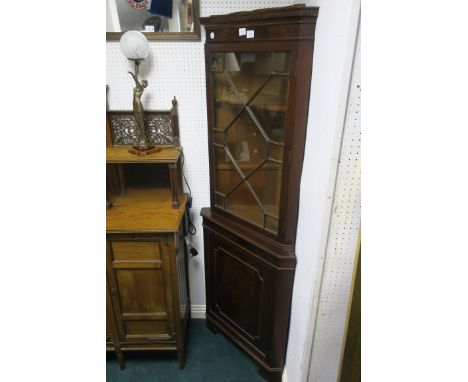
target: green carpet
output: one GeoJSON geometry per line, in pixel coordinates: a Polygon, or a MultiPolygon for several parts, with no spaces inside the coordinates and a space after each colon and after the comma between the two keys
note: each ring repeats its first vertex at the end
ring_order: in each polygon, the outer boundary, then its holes
{"type": "Polygon", "coordinates": [[[181,371],[179,367],[176,352],[125,352],[126,364],[125,370],[121,370],[112,354],[107,356],[107,382],[161,382],[186,381],[195,382],[199,381],[228,382],[264,382],[263,378],[257,373],[257,366],[248,356],[221,333],[214,334],[206,328],[206,320],[191,320],[186,346],[186,361],[185,368],[181,371]]]}

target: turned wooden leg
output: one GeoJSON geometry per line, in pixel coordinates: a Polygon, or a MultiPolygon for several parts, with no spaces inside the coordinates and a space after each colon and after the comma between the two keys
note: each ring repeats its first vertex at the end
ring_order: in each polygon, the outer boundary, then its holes
{"type": "Polygon", "coordinates": [[[124,369],[125,365],[125,359],[123,353],[120,349],[116,349],[116,355],[117,361],[120,367],[120,369],[124,369]]]}
{"type": "Polygon", "coordinates": [[[110,194],[109,188],[109,184],[106,178],[106,208],[108,209],[112,208],[112,204],[110,194]]]}
{"type": "Polygon", "coordinates": [[[126,180],[124,168],[122,163],[118,163],[117,166],[117,170],[119,185],[119,192],[120,196],[121,196],[125,195],[126,191],[126,180]]]}
{"type": "Polygon", "coordinates": [[[176,164],[169,164],[168,167],[169,167],[170,175],[171,192],[172,198],[172,208],[178,208],[179,206],[179,188],[177,172],[177,168],[176,164]]]}
{"type": "Polygon", "coordinates": [[[178,352],[178,356],[179,364],[180,369],[184,369],[185,365],[185,355],[183,351],[182,352],[178,352]]]}

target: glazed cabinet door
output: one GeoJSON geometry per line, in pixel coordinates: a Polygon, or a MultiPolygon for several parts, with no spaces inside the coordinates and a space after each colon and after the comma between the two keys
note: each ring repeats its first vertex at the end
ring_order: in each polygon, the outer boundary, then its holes
{"type": "Polygon", "coordinates": [[[172,282],[171,276],[170,247],[168,242],[171,238],[163,235],[159,236],[108,235],[106,256],[107,260],[107,274],[112,302],[119,333],[120,341],[126,343],[155,343],[175,340],[175,336],[172,282]]]}
{"type": "Polygon", "coordinates": [[[207,51],[207,68],[209,79],[209,87],[211,116],[210,124],[213,201],[215,207],[246,221],[276,236],[278,235],[280,216],[280,200],[281,196],[289,96],[292,54],[288,45],[283,45],[284,49],[280,51],[266,48],[262,51],[233,49],[228,51],[207,51]]]}

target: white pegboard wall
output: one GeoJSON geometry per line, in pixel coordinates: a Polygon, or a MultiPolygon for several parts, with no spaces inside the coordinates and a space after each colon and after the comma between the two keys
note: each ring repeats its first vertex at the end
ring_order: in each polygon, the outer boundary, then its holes
{"type": "Polygon", "coordinates": [[[361,142],[360,119],[361,94],[360,63],[360,28],[358,34],[350,89],[347,107],[347,112],[342,143],[335,194],[322,282],[310,368],[309,381],[320,382],[336,381],[338,377],[343,338],[346,323],[351,284],[353,275],[357,242],[360,224],[360,154],[361,142]]]}
{"type": "MultiPolygon", "coordinates": [[[[178,101],[181,142],[185,155],[184,172],[192,190],[193,204],[191,216],[197,232],[192,242],[199,252],[199,256],[189,261],[189,272],[192,304],[205,304],[202,221],[199,213],[201,207],[209,206],[209,174],[206,103],[206,92],[204,58],[204,28],[200,42],[166,41],[150,41],[150,57],[142,63],[140,71],[141,77],[148,80],[149,84],[142,97],[145,110],[167,110],[171,108],[171,101],[174,95],[178,101]]],[[[132,64],[123,56],[118,42],[106,42],[107,60],[106,82],[109,86],[109,109],[114,110],[132,110],[132,91],[134,84],[132,78],[127,72],[133,69],[132,64]]],[[[213,0],[200,0],[200,14],[206,16],[261,8],[291,5],[291,1],[278,0],[262,1],[257,0],[224,2],[213,0]]]]}

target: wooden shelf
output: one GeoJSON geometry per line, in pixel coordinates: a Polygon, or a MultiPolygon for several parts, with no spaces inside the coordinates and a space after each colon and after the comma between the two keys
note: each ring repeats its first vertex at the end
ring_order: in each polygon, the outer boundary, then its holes
{"type": "Polygon", "coordinates": [[[156,153],[141,157],[127,152],[130,147],[118,146],[113,147],[106,147],[106,162],[109,163],[171,163],[177,163],[180,153],[178,149],[173,147],[163,147],[162,150],[156,153]]]}
{"type": "MultiPolygon", "coordinates": [[[[256,171],[260,172],[264,170],[280,170],[282,165],[278,164],[267,164],[269,165],[264,165],[258,170],[256,171]]],[[[226,164],[217,164],[216,167],[217,170],[235,170],[237,171],[234,165],[226,164]]],[[[257,168],[259,164],[240,164],[238,163],[239,168],[242,170],[252,170],[257,168]]]]}
{"type": "Polygon", "coordinates": [[[149,188],[139,189],[128,188],[124,196],[115,196],[111,198],[113,207],[106,212],[106,228],[107,232],[178,232],[184,213],[187,197],[185,194],[179,196],[180,203],[179,208],[172,208],[172,199],[170,189],[149,188]]]}
{"type": "MultiPolygon", "coordinates": [[[[249,106],[254,109],[264,109],[269,111],[282,112],[286,112],[287,108],[287,104],[286,101],[282,102],[275,100],[271,100],[262,97],[254,98],[254,103],[251,103],[249,106]]],[[[219,98],[215,100],[216,103],[221,104],[233,106],[237,106],[240,108],[244,106],[240,101],[227,98],[219,98]]]]}
{"type": "MultiPolygon", "coordinates": [[[[259,221],[263,221],[263,213],[258,205],[250,206],[252,205],[237,205],[233,206],[231,205],[226,211],[231,213],[241,218],[252,222],[259,221]]],[[[278,219],[279,213],[279,206],[273,205],[268,203],[265,207],[267,211],[271,214],[276,216],[276,219],[278,219]]]]}

